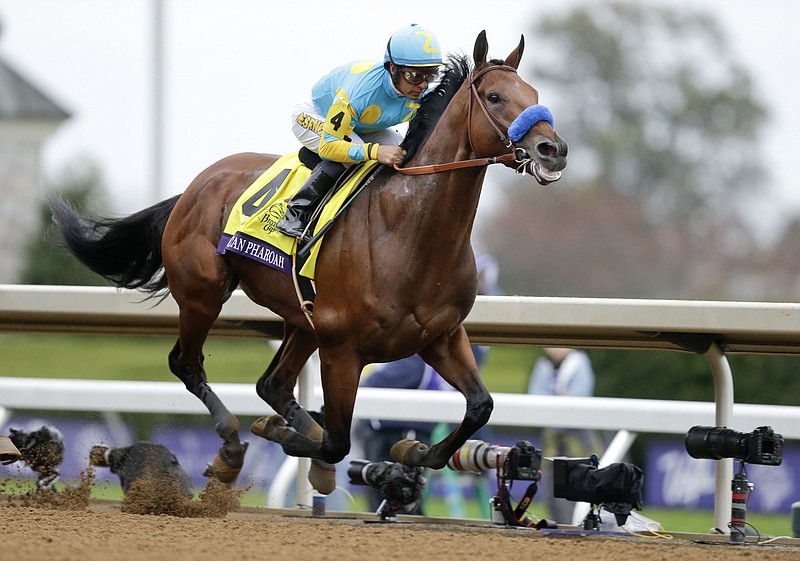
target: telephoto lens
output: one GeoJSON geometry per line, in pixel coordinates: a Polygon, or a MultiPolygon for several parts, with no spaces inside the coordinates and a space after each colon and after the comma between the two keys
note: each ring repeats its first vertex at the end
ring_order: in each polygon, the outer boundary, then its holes
{"type": "Polygon", "coordinates": [[[734,458],[741,455],[741,438],[742,434],[734,430],[722,427],[695,426],[689,430],[685,439],[685,447],[690,456],[697,459],[712,459],[717,460],[725,458],[734,458]]]}
{"type": "Polygon", "coordinates": [[[782,461],[782,455],[784,443],[782,435],[774,432],[771,427],[765,426],[759,427],[750,433],[743,433],[730,429],[722,427],[695,426],[688,431],[685,441],[686,450],[693,458],[719,460],[725,458],[733,458],[747,463],[765,465],[780,465],[782,461]]]}
{"type": "Polygon", "coordinates": [[[467,440],[465,444],[449,459],[447,464],[449,468],[455,471],[476,473],[489,470],[496,469],[499,463],[502,464],[504,457],[511,448],[492,445],[480,440],[467,440]]]}
{"type": "Polygon", "coordinates": [[[377,462],[372,462],[365,460],[351,460],[347,473],[351,484],[368,486],[372,483],[369,471],[375,471],[371,469],[377,462]]]}

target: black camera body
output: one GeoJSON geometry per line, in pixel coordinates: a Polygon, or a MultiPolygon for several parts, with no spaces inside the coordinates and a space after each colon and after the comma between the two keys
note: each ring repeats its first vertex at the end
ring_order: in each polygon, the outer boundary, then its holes
{"type": "Polygon", "coordinates": [[[424,467],[409,467],[397,462],[381,461],[351,460],[347,472],[351,484],[369,486],[380,491],[383,498],[397,506],[409,505],[420,500],[425,485],[427,481],[424,475],[424,467]]]}
{"type": "Polygon", "coordinates": [[[621,503],[640,509],[642,504],[643,471],[638,467],[628,463],[613,463],[600,469],[597,456],[586,458],[575,458],[557,457],[553,458],[553,470],[554,496],[568,500],[596,504],[621,503]]]}
{"type": "Polygon", "coordinates": [[[688,431],[685,441],[685,447],[690,456],[699,459],[715,459],[732,458],[749,464],[770,465],[778,466],[782,463],[784,440],[781,434],[775,433],[771,427],[767,426],[759,427],[749,433],[743,433],[723,427],[694,426],[688,431]]]}
{"type": "Polygon", "coordinates": [[[34,431],[27,431],[17,428],[10,428],[9,438],[21,454],[21,459],[27,466],[38,474],[37,486],[48,490],[57,482],[60,477],[57,467],[63,461],[65,451],[63,435],[55,426],[47,424],[34,431]]]}
{"type": "Polygon", "coordinates": [[[162,445],[144,441],[139,441],[130,446],[114,448],[98,445],[92,447],[89,458],[91,466],[110,468],[110,471],[118,476],[125,496],[129,493],[133,485],[138,481],[153,481],[161,488],[172,487],[188,498],[192,498],[193,492],[191,479],[187,472],[183,469],[174,453],[162,445]]]}
{"type": "Polygon", "coordinates": [[[504,466],[505,471],[504,475],[507,480],[514,480],[539,481],[541,478],[541,472],[542,452],[534,447],[529,441],[519,441],[506,454],[506,460],[504,466]]]}
{"type": "Polygon", "coordinates": [[[62,434],[55,426],[47,424],[34,431],[27,431],[17,428],[10,428],[10,439],[21,453],[21,460],[33,470],[41,473],[52,472],[63,461],[65,449],[62,434]]]}

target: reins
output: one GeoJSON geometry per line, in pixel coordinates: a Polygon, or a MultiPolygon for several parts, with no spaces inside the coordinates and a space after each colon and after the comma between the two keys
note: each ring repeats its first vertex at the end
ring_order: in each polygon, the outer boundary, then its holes
{"type": "Polygon", "coordinates": [[[500,156],[465,160],[440,164],[434,164],[401,168],[394,164],[394,169],[398,172],[404,175],[422,175],[442,172],[457,169],[470,167],[487,166],[493,164],[517,161],[517,157],[514,153],[511,153],[500,156]]]}
{"type": "Polygon", "coordinates": [[[402,168],[395,163],[393,167],[396,171],[404,175],[423,175],[470,167],[477,167],[514,161],[521,164],[520,168],[524,168],[527,162],[517,151],[513,141],[509,139],[501,127],[508,128],[492,115],[485,103],[480,97],[475,84],[478,78],[491,71],[496,70],[510,71],[516,73],[516,69],[507,65],[490,65],[477,72],[473,72],[469,79],[470,97],[468,107],[468,119],[467,124],[468,140],[471,150],[474,151],[471,135],[472,110],[473,100],[477,101],[487,119],[497,133],[500,139],[512,152],[499,156],[472,159],[446,163],[425,165],[402,168]]]}

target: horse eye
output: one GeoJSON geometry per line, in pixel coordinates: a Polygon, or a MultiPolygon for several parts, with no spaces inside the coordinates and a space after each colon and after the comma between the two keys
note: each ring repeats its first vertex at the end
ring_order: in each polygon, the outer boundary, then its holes
{"type": "Polygon", "coordinates": [[[501,97],[498,93],[493,92],[488,94],[487,99],[489,102],[494,103],[500,103],[502,98],[501,97]]]}

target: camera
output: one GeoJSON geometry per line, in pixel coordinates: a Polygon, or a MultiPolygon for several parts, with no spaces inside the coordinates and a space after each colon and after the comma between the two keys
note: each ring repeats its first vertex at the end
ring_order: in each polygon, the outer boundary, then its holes
{"type": "MultiPolygon", "coordinates": [[[[525,440],[518,441],[513,447],[496,446],[479,440],[468,440],[448,461],[448,467],[456,471],[472,473],[493,470],[497,470],[498,492],[492,500],[492,507],[496,515],[495,522],[513,526],[529,526],[534,525],[524,514],[534,497],[541,475],[542,452],[525,440]],[[515,509],[511,504],[509,482],[524,480],[531,482],[515,509]]],[[[556,497],[603,506],[617,518],[618,525],[623,525],[632,509],[642,509],[642,470],[633,464],[617,463],[598,469],[599,462],[596,455],[589,458],[546,458],[553,461],[553,493],[556,497]]],[[[584,522],[584,528],[597,530],[599,526],[599,515],[591,512],[584,522]]],[[[541,520],[535,527],[556,527],[552,521],[541,520]]]]}
{"type": "Polygon", "coordinates": [[[738,472],[734,476],[731,484],[732,498],[731,503],[730,542],[740,544],[745,542],[746,508],[753,485],[747,481],[745,463],[777,466],[782,463],[784,441],[782,435],[774,432],[770,426],[758,427],[750,433],[743,433],[724,427],[694,426],[688,432],[685,439],[686,450],[693,458],[719,460],[725,458],[733,458],[740,461],[738,472]]]}
{"type": "Polygon", "coordinates": [[[424,475],[424,467],[409,467],[397,462],[381,461],[351,460],[347,473],[351,484],[369,486],[380,491],[384,500],[388,502],[392,511],[404,510],[413,511],[414,504],[421,499],[422,493],[427,481],[424,475]]]}
{"type": "MultiPolygon", "coordinates": [[[[643,472],[639,467],[629,463],[614,463],[599,469],[599,460],[595,454],[588,458],[575,458],[557,457],[553,458],[553,495],[558,498],[562,498],[572,501],[589,503],[594,509],[598,504],[614,515],[618,526],[624,526],[632,509],[642,510],[642,500],[643,472]]],[[[600,519],[599,512],[591,510],[583,522],[584,529],[599,530],[600,519]]]]}
{"type": "Polygon", "coordinates": [[[139,441],[130,446],[114,448],[102,445],[96,445],[91,448],[89,458],[90,464],[97,467],[106,467],[119,477],[124,494],[127,495],[137,481],[154,481],[160,489],[172,488],[190,499],[193,495],[191,478],[181,466],[176,456],[166,447],[162,445],[144,441],[139,441]]]}
{"type": "Polygon", "coordinates": [[[555,497],[597,505],[602,504],[609,512],[616,514],[619,527],[623,525],[632,508],[640,510],[642,506],[643,471],[638,467],[628,463],[614,463],[599,469],[597,455],[589,458],[573,458],[557,457],[553,458],[553,493],[555,497]]]}
{"type": "Polygon", "coordinates": [[[63,460],[65,451],[63,435],[55,426],[47,424],[34,431],[27,431],[16,428],[10,428],[9,438],[21,454],[21,459],[27,466],[38,474],[37,484],[39,488],[50,489],[58,480],[60,476],[57,467],[63,460]]]}
{"type": "Polygon", "coordinates": [[[496,469],[500,477],[509,480],[516,480],[539,481],[541,477],[541,469],[542,453],[528,441],[523,440],[519,441],[512,447],[505,447],[491,444],[478,440],[467,440],[465,444],[449,459],[447,464],[449,468],[455,471],[476,473],[496,469]]]}
{"type": "Polygon", "coordinates": [[[699,459],[714,459],[733,458],[740,461],[752,464],[771,465],[780,465],[782,461],[784,440],[781,434],[775,433],[771,427],[765,426],[759,427],[750,433],[743,433],[724,427],[694,426],[688,432],[685,439],[685,447],[690,456],[699,459]]]}

